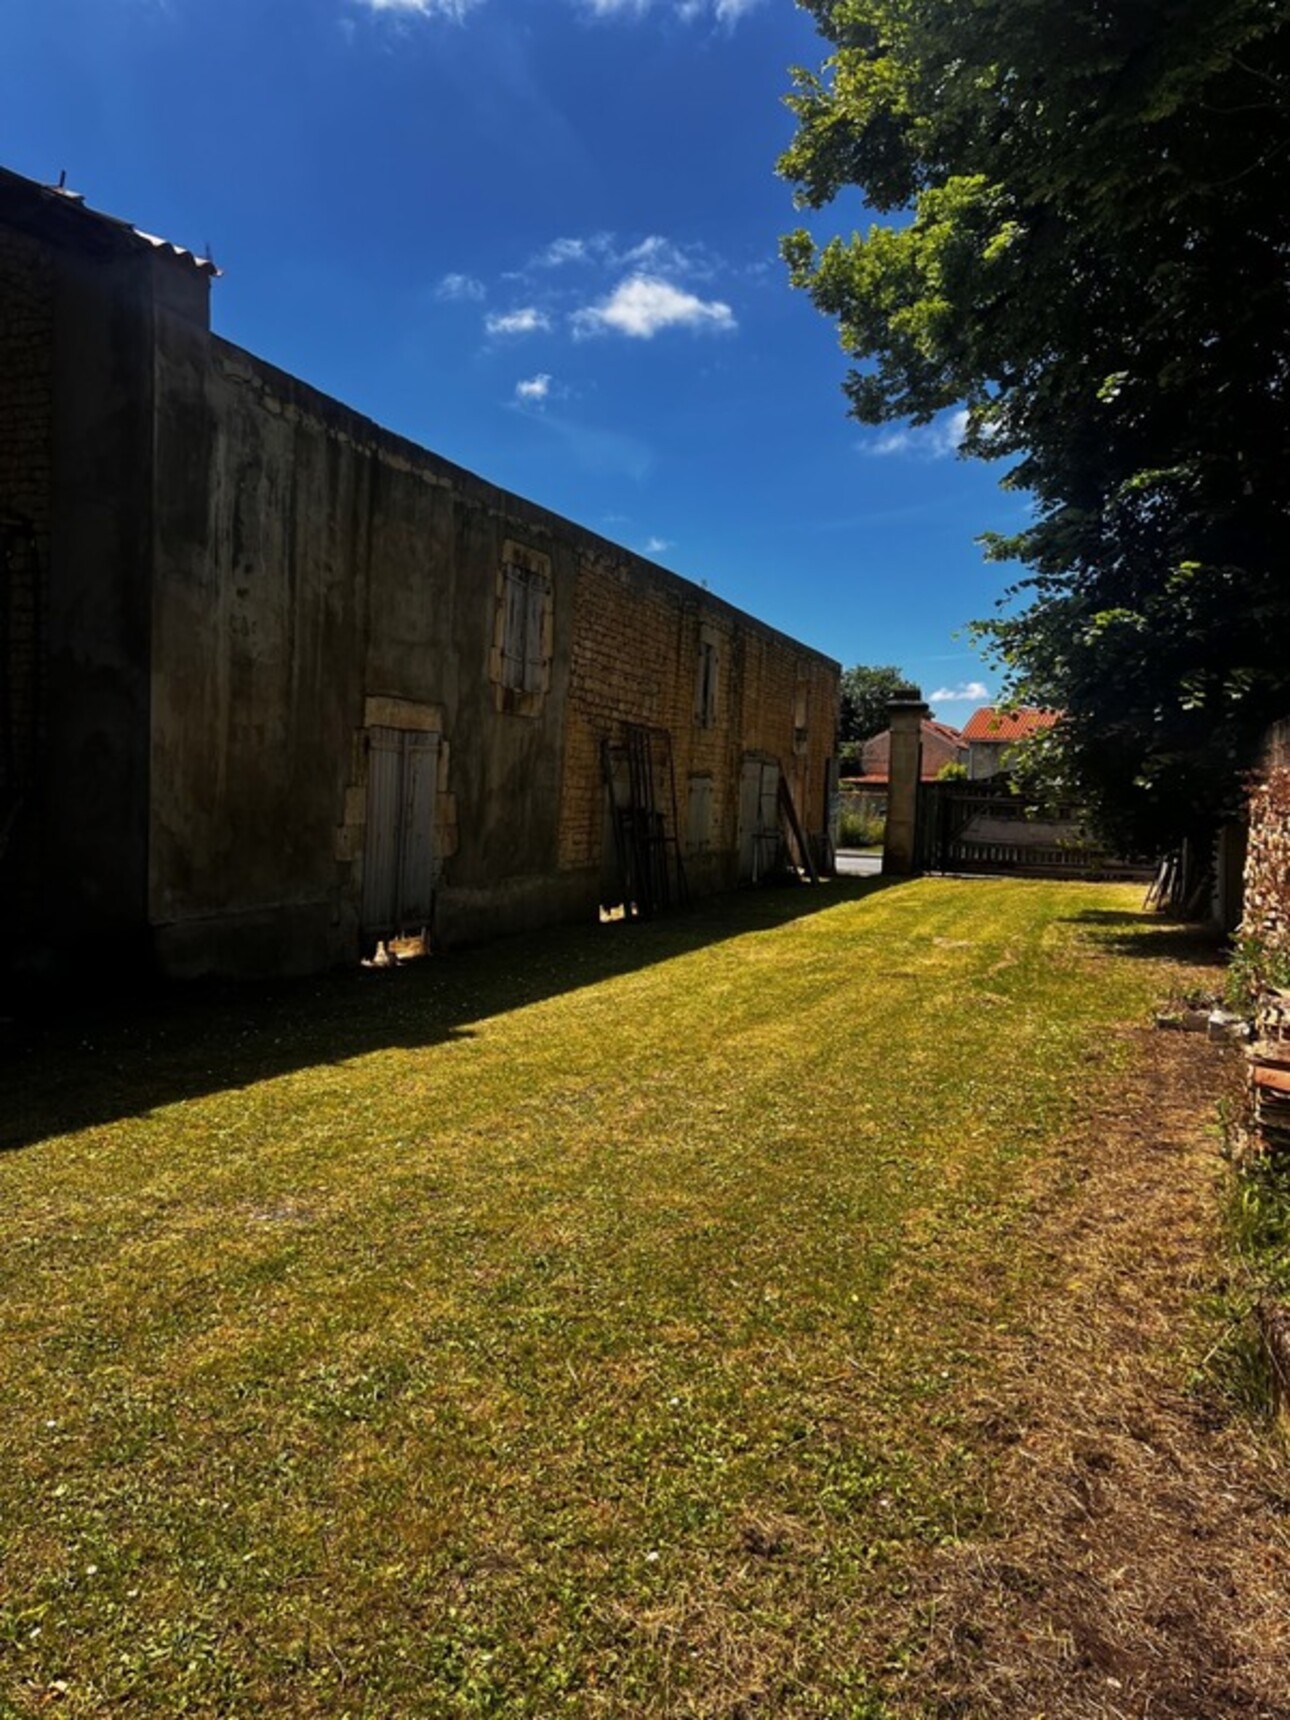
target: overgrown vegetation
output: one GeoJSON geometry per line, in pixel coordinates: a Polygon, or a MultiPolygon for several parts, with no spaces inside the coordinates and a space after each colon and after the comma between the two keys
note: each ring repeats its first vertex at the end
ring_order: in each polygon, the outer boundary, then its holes
{"type": "Polygon", "coordinates": [[[1282,644],[1290,617],[1284,577],[1290,534],[1281,455],[1290,427],[1284,276],[1290,233],[1290,23],[1278,0],[1130,0],[1093,6],[1038,0],[948,6],[943,0],[805,0],[830,50],[821,72],[794,71],[798,135],[780,163],[801,204],[816,211],[857,189],[880,218],[866,231],[817,244],[818,223],[783,240],[792,278],[836,324],[856,365],[844,382],[852,413],[869,424],[962,411],[964,453],[1009,462],[1004,486],[1032,494],[1031,522],[1009,538],[989,537],[991,555],[1025,565],[1015,603],[979,629],[1009,671],[1008,695],[1066,714],[1035,760],[1055,765],[1064,797],[1095,807],[1118,848],[1154,852],[1232,809],[1260,731],[1290,705],[1290,673],[1282,644]]]}
{"type": "Polygon", "coordinates": [[[1267,1308],[1290,1305],[1290,1166],[1257,1157],[1234,1168],[1225,1195],[1225,1225],[1230,1271],[1214,1306],[1214,1317],[1220,1324],[1220,1334],[1205,1362],[1204,1378],[1217,1384],[1241,1414],[1265,1422],[1277,1408],[1278,1395],[1260,1317],[1267,1308]]]}
{"type": "Polygon", "coordinates": [[[562,931],[389,973],[167,1006],[140,1020],[83,1021],[25,1049],[0,1096],[3,1345],[0,1349],[0,1705],[13,1714],[291,1716],[880,1716],[920,1651],[923,1625],[891,1641],[909,1578],[933,1550],[990,1534],[994,1441],[981,1424],[997,1350],[1019,1339],[1055,1268],[1033,1225],[1074,1187],[1062,1131],[1128,1055],[1115,1024],[1143,1017],[1165,986],[1171,931],[1137,913],[1138,890],[1043,883],[920,881],[753,894],[674,923],[562,931]]]}
{"type": "Polygon", "coordinates": [[[839,813],[838,834],[839,847],[851,849],[863,849],[882,846],[885,833],[885,817],[861,806],[844,802],[839,813]]]}
{"type": "MultiPolygon", "coordinates": [[[[1267,1415],[1277,1406],[1278,1390],[1272,1371],[1266,1317],[1290,1308],[1290,1166],[1245,1133],[1254,1123],[1246,1095],[1226,1106],[1225,1128],[1235,1161],[1227,1196],[1228,1234],[1233,1270],[1219,1302],[1225,1333],[1215,1352],[1215,1371],[1232,1398],[1251,1414],[1267,1415]]],[[[1234,942],[1223,989],[1226,1006],[1259,1026],[1271,993],[1290,990],[1290,956],[1278,939],[1256,924],[1243,929],[1234,942]]],[[[1261,839],[1267,840],[1267,830],[1256,823],[1261,839]]]]}
{"type": "Polygon", "coordinates": [[[1258,935],[1240,934],[1234,941],[1224,986],[1224,1001],[1231,1010],[1253,1019],[1260,999],[1270,989],[1290,989],[1290,955],[1278,949],[1258,935]]]}

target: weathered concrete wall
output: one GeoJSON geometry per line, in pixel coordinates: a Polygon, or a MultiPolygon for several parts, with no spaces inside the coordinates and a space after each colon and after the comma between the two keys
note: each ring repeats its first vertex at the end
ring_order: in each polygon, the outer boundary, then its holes
{"type": "Polygon", "coordinates": [[[164,966],[308,968],[348,956],[357,945],[366,813],[365,730],[383,716],[443,735],[436,845],[442,864],[435,930],[445,942],[557,918],[594,900],[594,889],[560,877],[557,864],[561,729],[573,617],[575,551],[548,516],[392,435],[229,344],[170,322],[159,340],[157,547],[154,610],[153,798],[150,903],[164,966]],[[524,710],[501,709],[490,665],[504,545],[516,538],[551,561],[553,656],[546,693],[524,710]]]}
{"type": "Polygon", "coordinates": [[[19,654],[6,681],[15,762],[35,748],[39,766],[26,791],[12,861],[26,874],[27,886],[4,898],[6,915],[18,908],[21,929],[9,941],[8,966],[37,971],[73,954],[85,966],[109,973],[116,958],[136,964],[147,944],[145,888],[148,796],[149,610],[153,425],[153,321],[159,304],[183,315],[203,316],[207,281],[120,224],[84,214],[76,200],[0,174],[0,231],[4,232],[0,397],[19,424],[0,477],[0,513],[7,525],[5,618],[14,632],[35,643],[35,662],[19,654]]]}
{"type": "Polygon", "coordinates": [[[673,736],[680,829],[697,889],[729,883],[737,867],[740,769],[748,753],[782,763],[806,829],[820,833],[837,710],[837,665],[613,544],[415,447],[209,332],[209,265],[83,208],[77,199],[0,172],[0,526],[4,532],[4,789],[10,804],[22,769],[41,787],[28,821],[34,951],[106,952],[180,973],[309,971],[352,956],[381,913],[371,880],[415,870],[443,943],[594,912],[606,893],[605,795],[598,747],[627,721],[667,727],[673,736]],[[393,769],[407,800],[393,826],[376,815],[393,769]],[[698,694],[701,661],[713,667],[706,707],[698,694]]]}
{"type": "Polygon", "coordinates": [[[40,758],[43,745],[44,662],[43,633],[47,605],[52,503],[53,410],[53,271],[49,257],[32,237],[0,228],[0,894],[4,895],[3,924],[11,961],[20,938],[27,938],[39,915],[41,859],[39,840],[40,758]]]}
{"type": "Polygon", "coordinates": [[[808,830],[823,830],[825,771],[836,725],[837,667],[678,579],[392,435],[261,361],[177,318],[158,322],[149,908],[162,965],[171,970],[305,970],[349,957],[358,944],[367,815],[366,732],[375,722],[429,730],[442,737],[435,844],[440,860],[434,935],[446,943],[593,912],[605,891],[605,796],[598,744],[624,720],[666,726],[673,732],[682,826],[690,775],[711,777],[713,835],[690,868],[699,889],[732,880],[741,758],[760,749],[783,761],[808,830]],[[500,574],[509,558],[549,580],[545,668],[538,691],[512,694],[499,685],[500,574]],[[716,643],[721,668],[712,722],[696,719],[696,672],[701,635],[716,643]]]}
{"type": "Polygon", "coordinates": [[[988,741],[971,741],[968,747],[968,778],[973,781],[988,780],[1006,768],[1008,747],[1005,743],[988,741]]]}
{"type": "Polygon", "coordinates": [[[82,954],[134,963],[146,939],[147,745],[149,686],[150,479],[152,455],[151,364],[154,274],[149,258],[61,252],[56,279],[54,367],[54,512],[48,606],[47,791],[44,812],[45,891],[55,924],[77,941],[82,954]]]}

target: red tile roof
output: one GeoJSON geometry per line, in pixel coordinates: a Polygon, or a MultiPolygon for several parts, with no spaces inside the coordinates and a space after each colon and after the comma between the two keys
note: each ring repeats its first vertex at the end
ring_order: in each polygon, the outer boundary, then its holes
{"type": "MultiPolygon", "coordinates": [[[[967,745],[959,732],[951,726],[933,719],[923,719],[920,726],[922,739],[921,781],[934,781],[947,763],[966,761],[967,745]]],[[[842,779],[855,786],[887,786],[890,748],[890,729],[867,739],[862,745],[859,772],[842,779]]]]}
{"type": "Polygon", "coordinates": [[[993,707],[983,707],[972,715],[962,732],[964,740],[998,743],[1012,743],[1054,726],[1061,716],[1061,712],[1035,708],[1021,707],[1011,710],[1000,711],[993,707]]]}
{"type": "Polygon", "coordinates": [[[965,738],[961,731],[946,723],[937,719],[930,718],[923,721],[922,727],[925,734],[930,730],[935,732],[955,746],[961,746],[965,738]]]}

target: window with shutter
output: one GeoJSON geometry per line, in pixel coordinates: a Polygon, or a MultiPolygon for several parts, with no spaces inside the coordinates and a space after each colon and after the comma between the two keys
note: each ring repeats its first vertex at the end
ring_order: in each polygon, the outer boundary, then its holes
{"type": "Polygon", "coordinates": [[[701,629],[696,677],[695,706],[695,721],[698,726],[708,728],[716,725],[718,705],[718,682],[720,657],[718,637],[706,627],[701,629]]]}
{"type": "Polygon", "coordinates": [[[504,571],[504,616],[501,648],[502,660],[502,683],[504,687],[519,690],[525,690],[525,627],[528,595],[525,570],[508,566],[504,571]]]}
{"type": "Polygon", "coordinates": [[[545,690],[546,659],[544,634],[548,594],[547,582],[537,575],[529,572],[525,594],[524,649],[521,686],[526,693],[537,693],[545,690]]]}
{"type": "Polygon", "coordinates": [[[491,673],[497,688],[497,709],[526,716],[537,716],[550,683],[553,633],[552,617],[553,595],[550,559],[509,540],[505,545],[498,577],[496,614],[491,673]]]}

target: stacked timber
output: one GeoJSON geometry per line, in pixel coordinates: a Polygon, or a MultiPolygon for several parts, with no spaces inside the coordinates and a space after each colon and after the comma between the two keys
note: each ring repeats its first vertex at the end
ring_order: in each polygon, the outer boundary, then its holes
{"type": "Polygon", "coordinates": [[[1250,1110],[1255,1140],[1265,1153],[1290,1156],[1290,991],[1269,990],[1259,1004],[1256,1020],[1257,1038],[1247,1051],[1250,1071],[1250,1110]]]}

